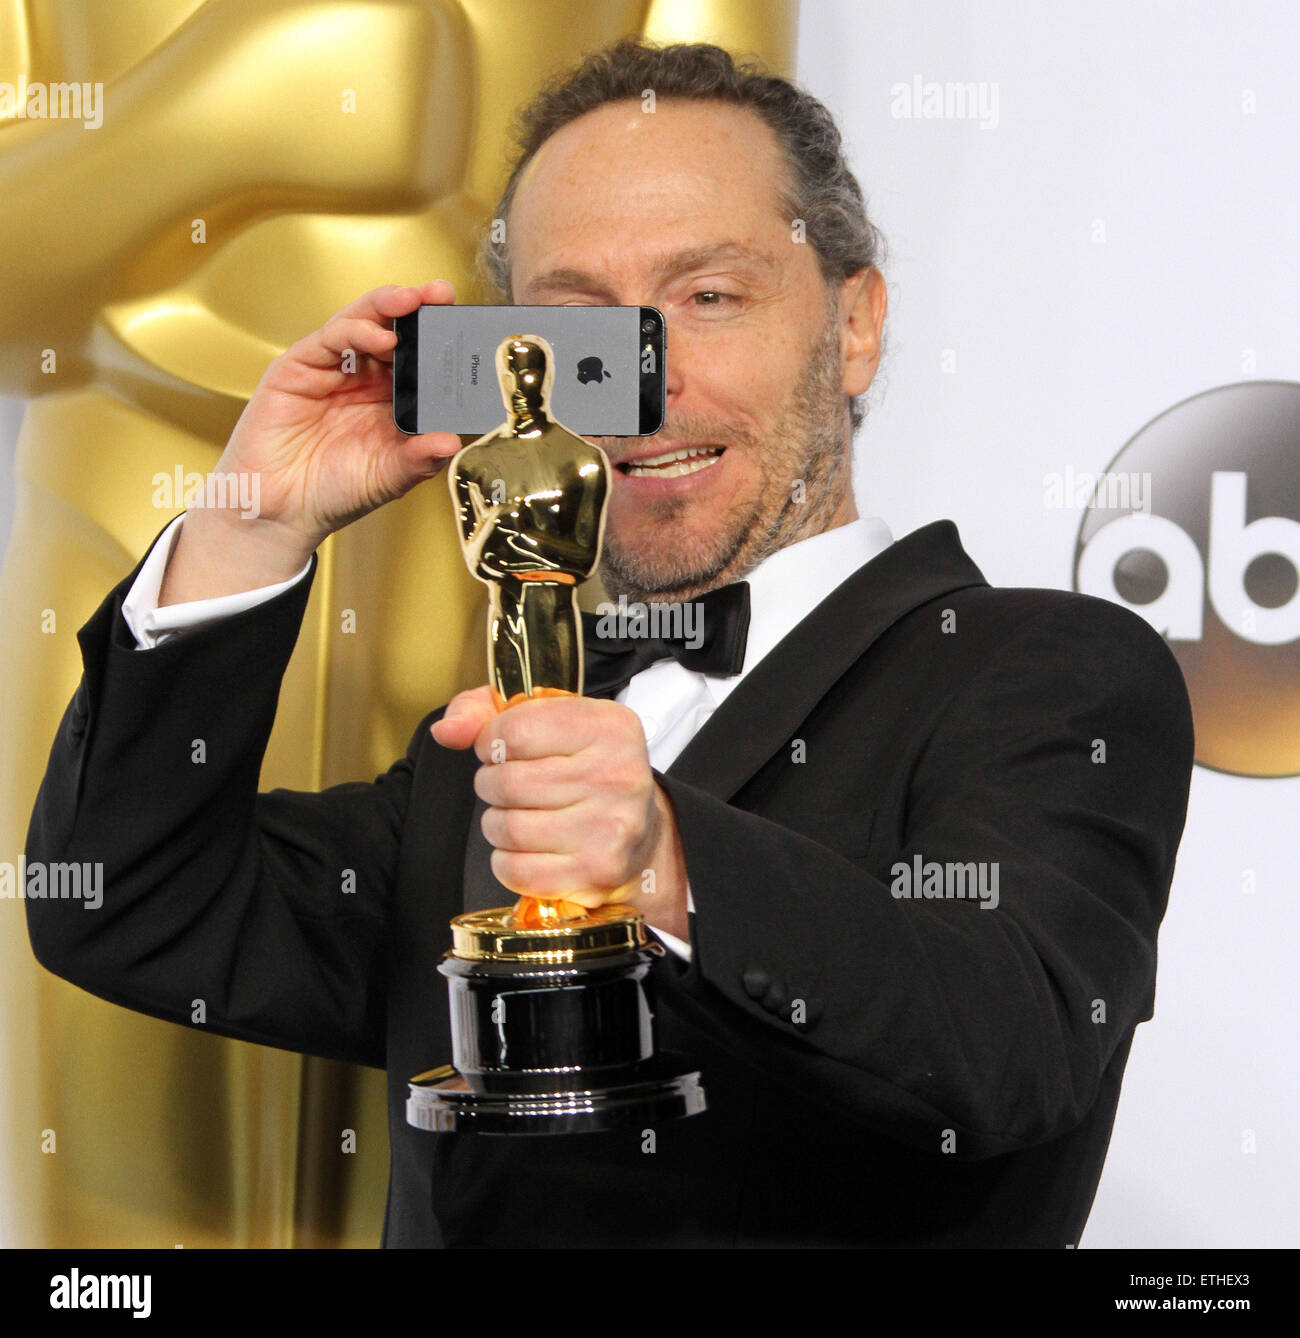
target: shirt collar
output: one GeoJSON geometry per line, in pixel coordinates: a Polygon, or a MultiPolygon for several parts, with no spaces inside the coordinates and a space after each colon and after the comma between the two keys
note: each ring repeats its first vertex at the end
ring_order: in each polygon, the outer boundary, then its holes
{"type": "Polygon", "coordinates": [[[750,584],[751,618],[742,673],[727,679],[707,678],[711,691],[719,703],[746,674],[847,578],[894,542],[888,528],[880,517],[864,517],[789,545],[768,556],[743,578],[750,584]]]}

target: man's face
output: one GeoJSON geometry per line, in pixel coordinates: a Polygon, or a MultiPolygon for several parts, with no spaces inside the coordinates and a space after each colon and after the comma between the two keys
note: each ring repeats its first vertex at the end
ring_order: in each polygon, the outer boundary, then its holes
{"type": "Polygon", "coordinates": [[[641,438],[595,438],[615,463],[602,576],[610,593],[681,599],[740,577],[771,551],[853,517],[839,306],[821,276],[813,246],[796,241],[791,219],[781,216],[778,193],[785,169],[777,139],[757,114],[728,104],[662,99],[650,114],[636,100],[612,104],[573,121],[543,144],[519,183],[509,220],[513,298],[517,303],[652,305],[664,312],[668,329],[666,421],[659,435],[641,438]],[[662,457],[687,448],[703,454],[665,464],[662,457]]]}

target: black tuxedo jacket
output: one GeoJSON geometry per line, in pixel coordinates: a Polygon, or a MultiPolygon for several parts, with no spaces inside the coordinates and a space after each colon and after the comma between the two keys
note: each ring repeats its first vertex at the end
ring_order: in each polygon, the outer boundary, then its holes
{"type": "Polygon", "coordinates": [[[1194,742],[1187,693],[1172,653],[1144,621],[1114,604],[1064,591],[990,588],[945,520],[901,538],[836,589],[744,679],[660,780],[676,810],[694,899],[691,962],[669,954],[654,967],[660,1047],[692,1053],[704,1074],[709,1111],[656,1131],[507,1139],[416,1131],[403,1118],[408,1078],[450,1058],[446,984],[436,970],[455,914],[482,897],[509,904],[500,888],[466,888],[465,872],[487,861],[472,789],[475,755],[441,749],[421,720],[406,754],[379,778],[312,793],[257,791],[259,769],[310,581],[240,615],[139,652],[119,612],[129,575],[79,633],[86,671],[59,729],[29,829],[28,860],[104,860],[104,905],[92,914],[75,902],[28,901],[32,949],[47,968],[108,1000],[188,1026],[193,998],[207,999],[207,1028],[237,1038],[387,1069],[391,1171],[384,1245],[953,1245],[1065,1247],[1078,1241],[1100,1176],[1133,1029],[1153,1011],[1157,938],[1185,816],[1194,742]],[[901,896],[895,865],[928,862],[996,865],[999,901],[901,896]],[[207,763],[191,762],[193,739],[206,739],[207,763]]]}

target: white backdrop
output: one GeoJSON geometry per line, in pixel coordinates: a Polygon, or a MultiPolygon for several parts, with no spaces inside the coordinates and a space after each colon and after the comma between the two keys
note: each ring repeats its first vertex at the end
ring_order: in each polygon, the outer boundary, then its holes
{"type": "MultiPolygon", "coordinates": [[[[1181,400],[1217,385],[1254,379],[1300,380],[1300,102],[1295,76],[1300,10],[1293,0],[1162,3],[1109,0],[1072,5],[914,0],[905,5],[803,0],[798,76],[837,115],[872,211],[889,241],[889,352],[858,447],[858,510],[885,517],[897,537],[939,516],[955,519],[968,550],[994,584],[1069,586],[1080,512],[1044,505],[1045,474],[1103,470],[1142,425],[1181,400]],[[983,84],[984,116],[911,117],[897,85],[983,84]]],[[[1297,1150],[1300,901],[1294,895],[1300,779],[1248,779],[1198,769],[1161,945],[1156,1017],[1137,1031],[1108,1160],[1083,1246],[1297,1246],[1300,1161],[1297,1150]]],[[[0,399],[0,543],[7,541],[12,503],[10,465],[20,406],[0,399]]]]}
{"type": "MultiPolygon", "coordinates": [[[[1288,0],[1265,3],[1159,3],[1109,0],[1063,5],[915,0],[905,5],[803,0],[798,76],[838,118],[872,213],[890,243],[887,384],[857,443],[859,512],[884,516],[897,536],[939,516],[955,520],[967,549],[994,584],[1069,587],[1080,512],[1044,506],[1044,475],[1103,471],[1127,441],[1155,415],[1202,390],[1255,378],[1300,381],[1300,7],[1288,0]],[[923,83],[981,83],[998,120],[896,117],[917,75],[923,83]]],[[[1249,779],[1198,769],[1161,945],[1155,1018],[1138,1029],[1085,1247],[1299,1245],[1300,1161],[1297,1151],[1300,900],[1295,896],[1300,779],[1249,779]],[[1255,892],[1242,892],[1244,870],[1255,871],[1255,892]]]]}

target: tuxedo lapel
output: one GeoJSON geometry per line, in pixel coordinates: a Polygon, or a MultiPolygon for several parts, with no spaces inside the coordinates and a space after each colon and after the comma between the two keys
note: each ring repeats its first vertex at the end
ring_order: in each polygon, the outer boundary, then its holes
{"type": "Polygon", "coordinates": [[[491,869],[492,848],[482,832],[481,819],[488,806],[483,800],[475,796],[465,850],[463,908],[465,912],[489,909],[512,904],[516,896],[497,880],[491,869]]]}
{"type": "Polygon", "coordinates": [[[962,548],[955,524],[946,520],[932,523],[898,540],[860,568],[829,595],[745,676],[665,773],[727,802],[796,733],[802,721],[857,659],[901,616],[930,600],[957,589],[988,582],[962,548]]]}

